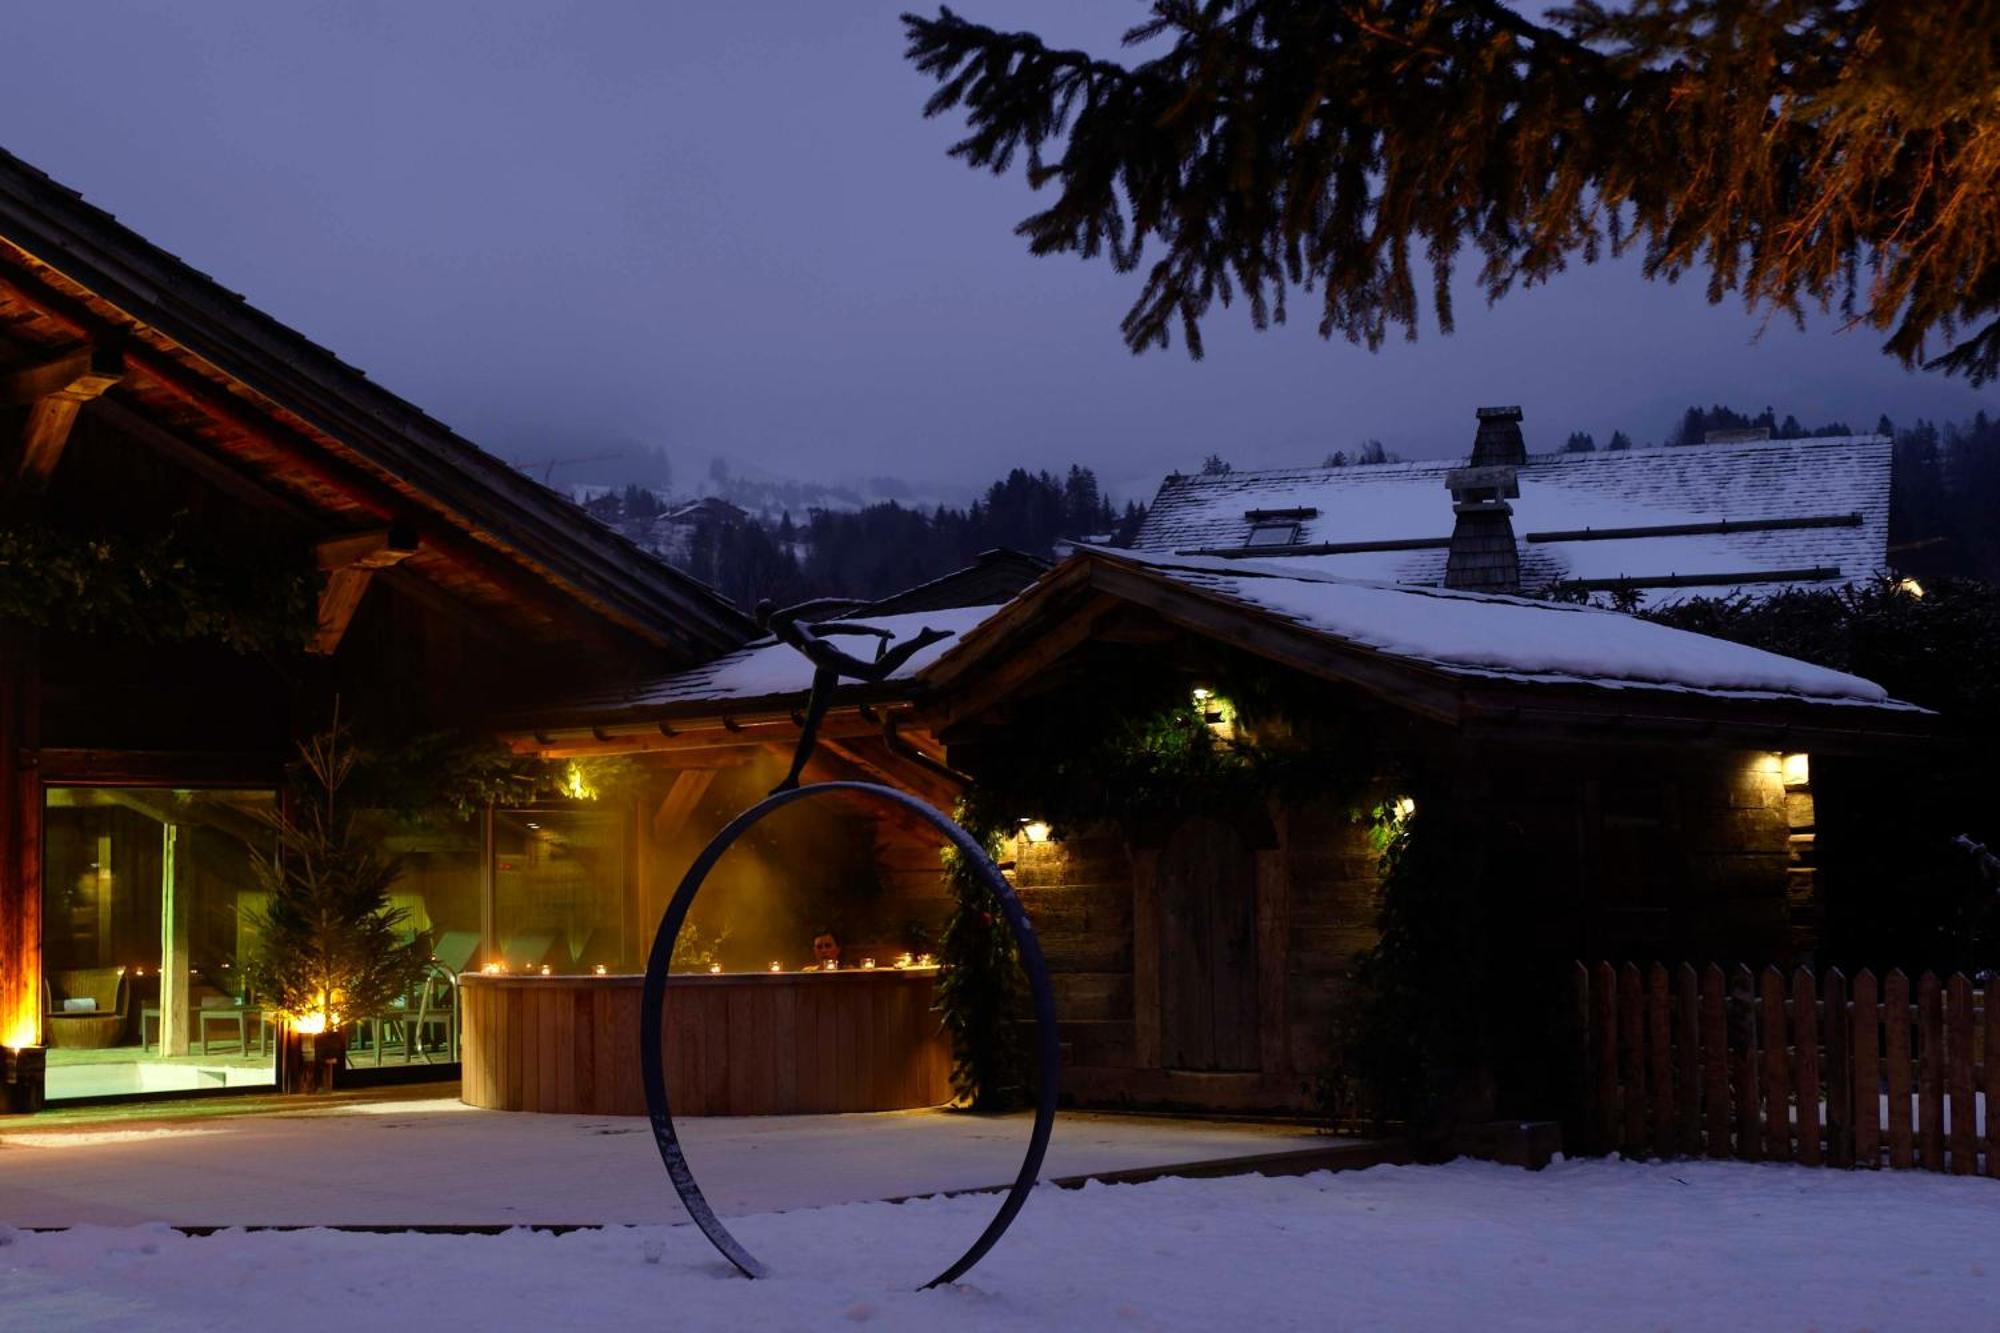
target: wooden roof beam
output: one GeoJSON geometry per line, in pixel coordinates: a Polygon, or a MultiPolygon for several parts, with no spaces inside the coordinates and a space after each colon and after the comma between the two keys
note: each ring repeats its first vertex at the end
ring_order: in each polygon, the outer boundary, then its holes
{"type": "Polygon", "coordinates": [[[317,629],[307,651],[320,655],[331,655],[337,650],[376,571],[393,567],[416,552],[420,543],[414,533],[398,526],[324,540],[315,546],[317,566],[327,576],[319,597],[317,629]]]}
{"type": "Polygon", "coordinates": [[[110,339],[78,346],[42,362],[0,373],[0,404],[30,408],[22,430],[14,468],[14,490],[33,495],[45,489],[61,458],[81,408],[123,380],[125,373],[122,345],[110,339]]]}

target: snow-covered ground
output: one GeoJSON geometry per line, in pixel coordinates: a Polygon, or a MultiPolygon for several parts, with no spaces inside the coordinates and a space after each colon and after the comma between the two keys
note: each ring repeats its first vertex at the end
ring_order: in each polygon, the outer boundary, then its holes
{"type": "Polygon", "coordinates": [[[556,1235],[517,1231],[498,1236],[268,1232],[189,1238],[163,1228],[85,1228],[50,1235],[0,1231],[0,1330],[299,1330],[388,1328],[821,1330],[859,1325],[893,1329],[1661,1329],[1991,1328],[2000,1325],[2000,1259],[1994,1241],[2000,1183],[1914,1173],[1857,1173],[1729,1163],[1565,1163],[1539,1173],[1467,1162],[1285,1178],[1245,1177],[1040,1191],[995,1253],[955,1289],[913,1292],[992,1209],[991,1197],[861,1204],[743,1217],[735,1229],[776,1275],[755,1284],[734,1275],[691,1227],[646,1226],[556,1235]]]}

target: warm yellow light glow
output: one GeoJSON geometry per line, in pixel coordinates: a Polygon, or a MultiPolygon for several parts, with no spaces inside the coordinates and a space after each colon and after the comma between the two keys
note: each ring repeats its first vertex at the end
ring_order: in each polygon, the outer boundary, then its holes
{"type": "Polygon", "coordinates": [[[930,967],[935,965],[933,955],[927,953],[923,953],[918,956],[916,965],[920,967],[930,967]]]}
{"type": "Polygon", "coordinates": [[[487,975],[498,975],[504,971],[504,966],[498,962],[487,962],[480,969],[482,974],[487,975]]]}
{"type": "Polygon", "coordinates": [[[781,963],[774,961],[769,964],[769,971],[773,973],[779,973],[783,971],[781,963]]]}
{"type": "Polygon", "coordinates": [[[34,1020],[29,1018],[15,1020],[0,1038],[0,1045],[15,1051],[35,1045],[38,1034],[34,1020]]]}
{"type": "Polygon", "coordinates": [[[912,954],[908,952],[903,952],[896,961],[895,966],[900,969],[906,969],[912,966],[914,962],[912,954]]]}
{"type": "Polygon", "coordinates": [[[1027,820],[1022,823],[1021,832],[1030,844],[1042,844],[1048,842],[1051,836],[1051,826],[1046,822],[1038,820],[1027,820]]]}
{"type": "Polygon", "coordinates": [[[865,957],[862,961],[861,967],[865,970],[872,970],[876,968],[876,962],[874,958],[870,957],[865,957]]]}
{"type": "Polygon", "coordinates": [[[1905,577],[1897,582],[1896,587],[1898,591],[1917,599],[1925,597],[1925,590],[1919,581],[1914,578],[1905,577]]]}
{"type": "Polygon", "coordinates": [[[1192,691],[1192,698],[1194,705],[1198,708],[1204,708],[1214,697],[1213,691],[1205,687],[1195,687],[1192,691]]]}
{"type": "Polygon", "coordinates": [[[723,970],[721,964],[717,963],[713,963],[708,967],[709,974],[720,974],[723,970]]]}
{"type": "Polygon", "coordinates": [[[608,974],[608,969],[606,965],[600,963],[594,966],[593,971],[595,975],[603,976],[608,974]]]}
{"type": "Polygon", "coordinates": [[[1783,756],[1781,763],[1782,780],[1787,788],[1798,788],[1808,786],[1810,781],[1810,765],[1809,756],[1805,753],[1788,753],[1783,756]]]}
{"type": "Polygon", "coordinates": [[[595,800],[598,794],[596,787],[590,784],[581,765],[572,761],[567,768],[564,784],[564,792],[569,798],[579,800],[595,800]]]}
{"type": "Polygon", "coordinates": [[[1396,798],[1393,808],[1396,819],[1400,821],[1409,819],[1414,813],[1416,806],[1414,799],[1407,796],[1396,798]]]}
{"type": "Polygon", "coordinates": [[[540,966],[539,973],[542,977],[551,975],[551,967],[546,964],[540,966]]]}
{"type": "Polygon", "coordinates": [[[293,1030],[303,1035],[320,1035],[327,1031],[329,1024],[328,1015],[323,1011],[291,1017],[290,1024],[293,1030]]]}

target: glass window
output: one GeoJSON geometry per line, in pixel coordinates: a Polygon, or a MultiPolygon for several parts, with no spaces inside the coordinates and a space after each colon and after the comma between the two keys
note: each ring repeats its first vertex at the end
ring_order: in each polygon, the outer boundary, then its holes
{"type": "Polygon", "coordinates": [[[272,792],[53,786],[44,795],[44,1035],[49,1048],[49,1096],[56,1098],[270,1083],[272,1075],[266,1016],[243,982],[243,961],[255,946],[255,920],[266,900],[252,869],[251,846],[271,841],[272,792]]]}
{"type": "Polygon", "coordinates": [[[635,972],[643,967],[635,905],[628,883],[624,812],[612,809],[506,810],[494,814],[494,944],[500,961],[511,971],[537,971],[546,966],[552,974],[589,973],[600,965],[612,972],[635,972]]]}
{"type": "Polygon", "coordinates": [[[1296,541],[1301,527],[1299,521],[1259,522],[1254,524],[1244,544],[1249,547],[1272,547],[1289,545],[1296,541]]]}

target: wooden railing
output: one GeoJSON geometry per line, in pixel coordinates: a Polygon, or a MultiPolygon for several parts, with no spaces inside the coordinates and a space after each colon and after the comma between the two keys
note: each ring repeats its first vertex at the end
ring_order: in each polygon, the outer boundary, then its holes
{"type": "Polygon", "coordinates": [[[1927,972],[1913,985],[1901,970],[1885,974],[1795,971],[1705,968],[1578,963],[1576,970],[1576,1028],[1582,1035],[1572,1140],[1580,1151],[1784,1161],[1818,1166],[1916,1168],[2000,1177],[2000,1118],[1981,1114],[2000,1103],[2000,1033],[2000,1010],[1961,973],[1942,981],[1927,972]]]}

